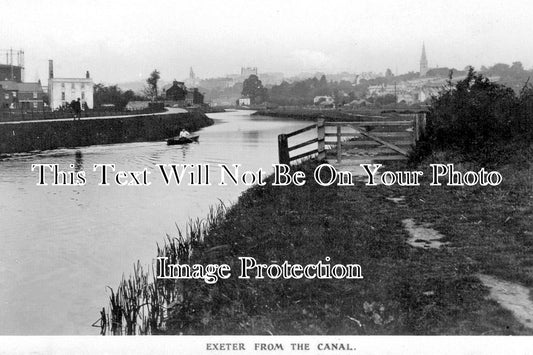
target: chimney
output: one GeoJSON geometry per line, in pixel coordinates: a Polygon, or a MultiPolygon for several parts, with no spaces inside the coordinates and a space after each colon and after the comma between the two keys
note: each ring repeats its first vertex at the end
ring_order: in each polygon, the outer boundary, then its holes
{"type": "Polygon", "coordinates": [[[49,60],[49,79],[50,79],[54,78],[53,65],[53,60],[49,60]]]}
{"type": "Polygon", "coordinates": [[[89,79],[90,77],[89,71],[86,71],[86,79],[89,79]]]}

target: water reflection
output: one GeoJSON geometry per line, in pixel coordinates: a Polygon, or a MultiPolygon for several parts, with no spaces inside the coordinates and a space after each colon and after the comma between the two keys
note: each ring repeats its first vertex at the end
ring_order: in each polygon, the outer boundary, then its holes
{"type": "Polygon", "coordinates": [[[191,145],[200,144],[196,142],[193,142],[193,143],[185,145],[181,145],[180,147],[182,159],[185,160],[186,160],[187,156],[188,153],[191,145]]]}
{"type": "Polygon", "coordinates": [[[74,167],[76,172],[83,171],[83,155],[81,151],[80,150],[76,150],[75,155],[75,162],[74,167]]]}
{"type": "Polygon", "coordinates": [[[252,130],[250,131],[246,131],[242,132],[243,138],[254,146],[254,147],[257,146],[259,140],[260,132],[256,130],[252,130]]]}

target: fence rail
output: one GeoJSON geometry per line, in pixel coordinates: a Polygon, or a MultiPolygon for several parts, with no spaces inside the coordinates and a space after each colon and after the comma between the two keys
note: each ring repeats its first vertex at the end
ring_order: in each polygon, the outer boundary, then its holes
{"type": "Polygon", "coordinates": [[[278,136],[278,143],[279,163],[290,165],[290,162],[296,160],[318,154],[318,159],[325,159],[325,123],[323,119],[320,119],[316,124],[310,125],[287,134],[282,134],[278,136]],[[317,129],[317,137],[308,140],[289,147],[288,139],[295,136],[314,129],[317,129]],[[289,152],[306,147],[316,143],[318,143],[317,148],[291,157],[289,152]]]}
{"type": "Polygon", "coordinates": [[[408,114],[413,118],[408,120],[403,116],[370,116],[356,115],[363,121],[333,122],[326,122],[321,118],[314,124],[286,134],[278,135],[278,143],[279,163],[288,165],[292,161],[317,155],[317,159],[322,160],[333,154],[336,158],[337,162],[341,162],[343,154],[343,148],[349,147],[363,150],[373,147],[381,146],[393,151],[395,155],[381,155],[373,159],[394,160],[406,159],[409,153],[409,149],[416,144],[425,128],[426,122],[425,112],[420,114],[408,114]],[[317,137],[293,145],[289,145],[289,138],[293,137],[316,128],[317,137]],[[289,155],[292,151],[306,147],[318,143],[316,148],[294,156],[289,155]],[[335,128],[334,132],[326,132],[326,128],[335,128]],[[335,140],[326,140],[326,137],[335,137],[335,140]],[[326,146],[330,148],[326,152],[326,146]]]}

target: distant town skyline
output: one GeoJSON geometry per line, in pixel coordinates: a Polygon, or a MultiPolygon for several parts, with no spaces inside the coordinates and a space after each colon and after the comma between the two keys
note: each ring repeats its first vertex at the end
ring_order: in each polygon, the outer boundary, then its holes
{"type": "Polygon", "coordinates": [[[10,4],[10,10],[0,22],[0,48],[24,49],[25,53],[26,81],[47,80],[48,60],[53,58],[57,77],[81,77],[88,69],[96,82],[117,83],[144,80],[156,67],[165,81],[188,78],[191,66],[199,78],[221,77],[238,73],[241,67],[257,67],[260,72],[283,72],[287,77],[306,72],[338,73],[383,72],[389,67],[394,73],[418,72],[422,43],[424,43],[430,68],[447,66],[462,69],[469,64],[478,69],[482,66],[519,61],[528,69],[533,66],[533,45],[528,41],[531,25],[529,14],[533,12],[533,4],[526,1],[436,1],[428,2],[409,0],[400,2],[336,1],[326,3],[315,1],[272,1],[260,3],[245,1],[214,1],[182,2],[155,0],[148,3],[139,1],[79,1],[52,0],[45,2],[34,0],[20,0],[10,4]]]}

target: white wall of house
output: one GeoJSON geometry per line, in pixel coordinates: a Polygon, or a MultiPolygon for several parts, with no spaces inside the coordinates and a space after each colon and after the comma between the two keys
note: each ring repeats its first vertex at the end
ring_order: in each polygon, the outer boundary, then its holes
{"type": "Polygon", "coordinates": [[[83,108],[83,103],[86,103],[91,110],[94,106],[93,97],[93,88],[94,84],[91,78],[51,78],[48,82],[48,91],[50,103],[50,107],[54,110],[57,109],[65,104],[70,104],[71,101],[80,98],[83,108]]]}
{"type": "Polygon", "coordinates": [[[251,102],[250,98],[239,98],[239,106],[250,106],[251,102]]]}
{"type": "Polygon", "coordinates": [[[316,106],[317,104],[324,105],[332,105],[334,104],[334,100],[333,97],[329,96],[316,96],[313,101],[316,106]]]}

